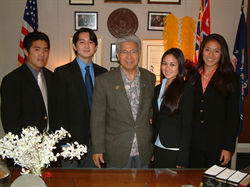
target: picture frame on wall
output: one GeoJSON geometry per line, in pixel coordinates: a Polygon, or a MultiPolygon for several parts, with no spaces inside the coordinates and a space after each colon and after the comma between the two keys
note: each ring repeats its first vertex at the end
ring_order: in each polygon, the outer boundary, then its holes
{"type": "Polygon", "coordinates": [[[148,14],[148,30],[161,31],[165,30],[164,29],[164,19],[168,14],[169,16],[170,12],[155,12],[149,11],[148,14]]]}
{"type": "Polygon", "coordinates": [[[113,62],[118,62],[116,54],[116,43],[111,43],[110,54],[110,61],[113,62]]]}
{"type": "Polygon", "coordinates": [[[181,4],[181,0],[148,0],[148,4],[181,4]]]}
{"type": "Polygon", "coordinates": [[[83,27],[85,28],[89,28],[95,31],[99,30],[98,29],[98,12],[77,12],[76,10],[75,15],[75,30],[77,30],[83,27]]]}
{"type": "Polygon", "coordinates": [[[69,4],[72,5],[94,5],[94,0],[69,0],[69,4]]]}
{"type": "Polygon", "coordinates": [[[142,4],[142,0],[104,0],[104,3],[133,3],[142,4]]]}
{"type": "Polygon", "coordinates": [[[161,60],[162,56],[164,53],[164,47],[163,40],[161,39],[142,39],[142,53],[141,57],[142,57],[141,63],[141,67],[144,68],[153,73],[156,75],[156,80],[158,84],[160,82],[161,68],[161,60]]]}

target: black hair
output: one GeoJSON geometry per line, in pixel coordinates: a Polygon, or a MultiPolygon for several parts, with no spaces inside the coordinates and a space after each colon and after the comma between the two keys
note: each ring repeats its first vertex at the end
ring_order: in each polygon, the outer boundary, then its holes
{"type": "MultiPolygon", "coordinates": [[[[171,83],[168,87],[168,88],[163,95],[163,109],[170,111],[170,116],[176,116],[179,112],[179,102],[184,90],[184,86],[186,82],[187,74],[185,65],[185,61],[184,56],[181,50],[177,48],[171,48],[164,53],[161,60],[161,67],[163,62],[164,57],[168,55],[172,55],[177,59],[178,63],[178,73],[176,77],[171,83]]],[[[162,70],[161,69],[161,74],[162,78],[166,78],[165,77],[162,72],[162,70]]]]}
{"type": "Polygon", "coordinates": [[[199,81],[201,81],[199,77],[199,70],[202,66],[203,69],[205,63],[203,59],[203,53],[205,45],[210,41],[216,41],[220,44],[221,48],[221,57],[218,63],[218,67],[219,73],[217,77],[211,81],[213,88],[218,94],[222,96],[227,97],[231,94],[232,91],[234,91],[235,83],[234,68],[231,62],[229,55],[227,42],[226,41],[221,35],[217,34],[210,34],[205,38],[201,44],[199,52],[198,62],[194,69],[190,71],[190,78],[189,80],[190,84],[196,86],[199,81]]]}
{"type": "MultiPolygon", "coordinates": [[[[30,47],[31,47],[33,42],[39,40],[41,40],[46,42],[48,46],[48,49],[50,49],[50,41],[48,36],[44,33],[42,32],[34,31],[29,33],[25,36],[25,37],[23,41],[23,48],[27,50],[28,54],[29,53],[30,47]]],[[[25,58],[26,60],[26,55],[25,58]]]]}
{"type": "MultiPolygon", "coordinates": [[[[98,42],[97,37],[93,30],[89,28],[80,28],[80,30],[79,28],[75,34],[74,34],[72,43],[76,46],[76,44],[79,39],[79,34],[85,32],[85,33],[89,33],[89,36],[90,40],[94,42],[96,46],[98,46],[98,42]]],[[[77,57],[77,52],[78,51],[74,50],[76,55],[77,57]]]]}

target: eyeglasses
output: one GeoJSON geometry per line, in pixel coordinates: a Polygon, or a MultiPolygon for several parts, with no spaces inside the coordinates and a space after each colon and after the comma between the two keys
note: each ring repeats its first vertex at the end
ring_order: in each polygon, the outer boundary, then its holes
{"type": "Polygon", "coordinates": [[[130,52],[126,50],[121,51],[120,54],[123,56],[128,56],[129,53],[131,56],[135,56],[138,55],[138,50],[136,49],[134,49],[130,51],[130,52]]]}

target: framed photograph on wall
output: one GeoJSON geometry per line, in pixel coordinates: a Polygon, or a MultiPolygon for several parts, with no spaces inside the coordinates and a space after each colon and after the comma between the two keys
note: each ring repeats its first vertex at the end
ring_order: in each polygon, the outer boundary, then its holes
{"type": "Polygon", "coordinates": [[[118,62],[116,54],[116,44],[115,43],[111,43],[110,54],[110,61],[113,62],[118,62]]]}
{"type": "Polygon", "coordinates": [[[75,12],[75,30],[79,30],[78,29],[83,27],[85,28],[89,28],[95,31],[99,30],[98,29],[98,12],[75,12]]]}
{"type": "Polygon", "coordinates": [[[141,4],[142,2],[142,0],[104,0],[105,3],[134,3],[141,4]]]}
{"type": "Polygon", "coordinates": [[[161,31],[165,30],[164,29],[164,19],[168,14],[169,16],[170,12],[153,12],[149,11],[148,14],[148,30],[161,31]]]}
{"type": "Polygon", "coordinates": [[[69,0],[69,4],[72,5],[94,5],[94,0],[69,0]]]}
{"type": "Polygon", "coordinates": [[[148,0],[148,4],[181,4],[181,0],[148,0]]]}
{"type": "Polygon", "coordinates": [[[164,53],[164,47],[163,40],[161,39],[142,39],[142,53],[141,58],[142,56],[141,67],[142,67],[148,70],[156,75],[156,81],[159,82],[160,82],[161,68],[161,60],[162,56],[164,53]]]}
{"type": "MultiPolygon", "coordinates": [[[[98,47],[92,59],[92,61],[96,64],[97,64],[101,66],[103,66],[103,37],[99,36],[97,36],[98,43],[98,47]]],[[[70,36],[69,40],[70,56],[70,61],[73,61],[75,58],[76,57],[75,52],[73,48],[72,41],[73,43],[73,36],[70,36]]]]}

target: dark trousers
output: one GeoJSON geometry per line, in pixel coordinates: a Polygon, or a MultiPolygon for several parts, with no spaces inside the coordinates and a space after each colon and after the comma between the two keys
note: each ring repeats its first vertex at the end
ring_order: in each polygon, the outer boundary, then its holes
{"type": "Polygon", "coordinates": [[[179,151],[175,151],[171,150],[163,149],[157,146],[154,146],[154,168],[176,168],[178,155],[179,151]]]}
{"type": "MultiPolygon", "coordinates": [[[[217,164],[215,165],[221,166],[221,164],[223,161],[224,160],[220,161],[221,151],[213,152],[203,151],[199,149],[191,148],[190,153],[190,167],[193,168],[209,168],[214,165],[217,164]]],[[[230,165],[230,161],[226,166],[222,166],[225,167],[229,167],[230,165]]]]}

